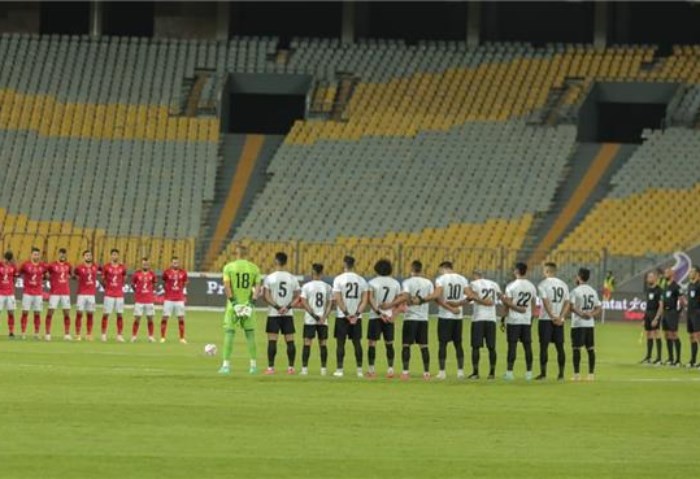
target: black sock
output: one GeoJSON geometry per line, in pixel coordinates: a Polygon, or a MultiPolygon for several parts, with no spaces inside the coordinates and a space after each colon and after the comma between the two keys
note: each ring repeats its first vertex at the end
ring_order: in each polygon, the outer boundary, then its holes
{"type": "Polygon", "coordinates": [[[589,349],[588,352],[588,360],[589,374],[594,374],[595,370],[595,363],[596,359],[595,354],[595,350],[593,349],[589,349]]]}
{"type": "Polygon", "coordinates": [[[322,368],[326,368],[328,356],[328,350],[327,345],[321,345],[320,348],[320,352],[321,366],[322,368]]]}
{"type": "Polygon", "coordinates": [[[677,338],[674,340],[675,344],[676,358],[675,358],[677,362],[680,362],[681,360],[681,343],[680,339],[677,338]]]}
{"type": "Polygon", "coordinates": [[[455,350],[457,362],[458,370],[463,370],[464,368],[464,351],[463,346],[461,341],[459,341],[454,343],[455,350]]]}
{"type": "Polygon", "coordinates": [[[353,343],[355,354],[357,368],[361,368],[363,364],[363,350],[361,340],[354,340],[353,343]]]}
{"type": "Polygon", "coordinates": [[[430,369],[430,357],[429,350],[426,346],[421,349],[422,362],[423,361],[424,372],[428,373],[430,369]]]}
{"type": "Polygon", "coordinates": [[[674,361],[674,340],[670,339],[666,339],[666,343],[668,355],[668,361],[671,363],[675,362],[674,361]]]}
{"type": "Polygon", "coordinates": [[[446,360],[447,352],[447,343],[440,340],[439,345],[438,357],[439,361],[439,368],[441,371],[445,369],[446,360]]]}
{"type": "Polygon", "coordinates": [[[480,358],[480,350],[481,349],[472,347],[471,353],[473,369],[473,374],[478,375],[480,358]]]}
{"type": "Polygon", "coordinates": [[[647,353],[645,359],[650,360],[653,352],[653,346],[654,340],[650,338],[648,338],[647,341],[647,353]]]}
{"type": "Polygon", "coordinates": [[[690,362],[691,364],[695,364],[697,359],[698,347],[698,343],[694,341],[691,340],[691,358],[690,362]]]}
{"type": "Polygon", "coordinates": [[[540,371],[543,376],[546,375],[548,359],[548,343],[540,343],[540,371]]]}
{"type": "Polygon", "coordinates": [[[557,354],[558,374],[561,378],[564,374],[565,364],[566,360],[566,356],[563,342],[558,344],[556,344],[557,354]]]}
{"type": "Polygon", "coordinates": [[[277,341],[275,340],[269,340],[268,343],[268,348],[267,352],[268,358],[268,365],[270,368],[274,367],[275,358],[277,351],[277,341]]]}
{"type": "Polygon", "coordinates": [[[656,338],[655,342],[656,344],[656,354],[657,352],[656,359],[657,361],[661,361],[662,353],[662,342],[660,338],[656,338]]]}
{"type": "Polygon", "coordinates": [[[526,371],[532,371],[533,359],[532,344],[530,343],[525,343],[523,344],[525,352],[526,367],[526,371]]]}
{"type": "Polygon", "coordinates": [[[296,353],[296,349],[294,341],[288,341],[287,344],[287,354],[289,367],[293,367],[295,362],[296,353]]]}
{"type": "Polygon", "coordinates": [[[345,339],[338,339],[337,344],[336,356],[337,360],[337,368],[340,370],[344,369],[343,368],[344,359],[345,353],[345,339]]]}
{"type": "Polygon", "coordinates": [[[304,368],[308,367],[308,364],[310,356],[311,346],[309,345],[303,345],[302,360],[302,365],[304,368]]]}
{"type": "Polygon", "coordinates": [[[410,346],[406,345],[405,344],[402,348],[402,362],[404,372],[409,370],[410,360],[410,346]]]}
{"type": "Polygon", "coordinates": [[[489,374],[491,375],[495,375],[495,371],[497,359],[497,353],[495,347],[489,349],[489,356],[490,370],[489,374]]]}
{"type": "Polygon", "coordinates": [[[373,367],[375,363],[376,355],[376,346],[372,345],[368,345],[368,366],[373,367]]]}
{"type": "Polygon", "coordinates": [[[395,355],[395,352],[393,343],[389,343],[387,344],[386,345],[386,352],[388,367],[389,367],[393,368],[395,355]]]}
{"type": "Polygon", "coordinates": [[[517,355],[517,342],[508,342],[507,359],[507,370],[512,372],[517,355]]]}
{"type": "Polygon", "coordinates": [[[579,374],[580,370],[581,354],[581,352],[580,348],[574,348],[573,351],[573,362],[574,372],[575,374],[579,374]]]}

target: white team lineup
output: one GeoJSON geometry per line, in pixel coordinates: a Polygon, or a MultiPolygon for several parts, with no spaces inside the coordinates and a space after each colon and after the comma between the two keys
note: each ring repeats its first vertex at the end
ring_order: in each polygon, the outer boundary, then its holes
{"type": "MultiPolygon", "coordinates": [[[[412,262],[409,276],[400,282],[392,276],[393,267],[389,260],[379,259],[374,266],[376,276],[368,281],[355,272],[355,260],[351,255],[343,258],[343,270],[330,284],[324,281],[324,265],[317,262],[311,265],[311,279],[303,285],[287,269],[287,255],[281,251],[274,256],[274,271],[244,292],[249,298],[236,297],[233,277],[252,270],[259,274],[258,268],[247,260],[247,248],[238,247],[236,260],[224,267],[224,282],[227,286],[226,293],[232,304],[261,299],[268,306],[265,327],[267,338],[267,364],[264,375],[277,374],[277,344],[281,335],[286,345],[288,375],[297,375],[294,314],[295,307],[303,311],[303,348],[300,375],[310,375],[309,362],[313,342],[317,341],[321,376],[329,375],[328,341],[331,334],[335,341],[335,369],[331,375],[339,379],[346,375],[346,343],[353,346],[355,375],[360,378],[375,378],[378,374],[376,347],[382,340],[385,346],[384,373],[386,378],[410,379],[411,350],[418,350],[422,364],[422,379],[447,379],[448,347],[452,343],[458,379],[480,380],[481,349],[486,348],[488,355],[487,380],[495,380],[498,357],[496,345],[497,328],[506,335],[507,348],[505,380],[513,380],[519,344],[525,353],[525,380],[547,380],[549,345],[554,344],[557,355],[557,380],[564,380],[566,361],[564,326],[568,321],[572,354],[573,380],[595,380],[595,319],[601,315],[601,302],[595,289],[589,286],[590,270],[579,268],[574,289],[556,277],[557,267],[553,262],[544,264],[545,278],[537,287],[527,279],[528,265],[519,262],[513,266],[513,279],[503,290],[479,270],[471,271],[471,280],[455,271],[450,260],[438,264],[438,276],[433,281],[424,274],[424,265],[418,260],[412,262]],[[430,303],[437,305],[438,373],[432,376],[430,344],[430,303]],[[539,375],[533,375],[532,327],[538,315],[539,375]],[[466,372],[463,333],[464,324],[469,318],[470,322],[471,373],[466,372]],[[588,355],[588,368],[585,376],[580,373],[583,349],[588,355]],[[472,309],[471,319],[465,312],[470,304],[472,309]],[[540,312],[536,306],[538,297],[541,303],[540,312]],[[396,349],[401,353],[397,362],[396,349]]],[[[221,374],[230,375],[233,325],[229,342],[225,342],[221,374]]],[[[249,340],[250,372],[257,373],[257,357],[249,340]]],[[[245,329],[248,340],[255,331],[245,329]]]]}
{"type": "MultiPolygon", "coordinates": [[[[424,274],[424,265],[418,260],[412,262],[410,276],[400,282],[392,276],[393,264],[387,259],[379,259],[374,266],[376,276],[368,281],[354,271],[356,261],[351,255],[343,258],[344,270],[329,284],[323,281],[325,267],[318,263],[312,264],[311,279],[301,286],[296,276],[286,271],[287,255],[281,251],[274,256],[275,271],[245,286],[250,298],[235,309],[233,317],[256,316],[252,307],[256,299],[266,303],[267,364],[264,375],[276,374],[277,344],[281,335],[286,345],[288,375],[296,374],[295,307],[303,312],[303,345],[300,375],[308,375],[312,344],[318,342],[322,376],[329,373],[328,341],[332,333],[335,346],[335,377],[340,378],[346,375],[346,342],[352,343],[356,377],[377,377],[377,344],[383,341],[385,352],[385,377],[409,380],[412,350],[418,349],[423,368],[422,379],[431,380],[430,327],[430,303],[437,305],[438,367],[437,380],[447,379],[448,348],[452,344],[458,379],[480,379],[481,350],[486,348],[488,363],[486,379],[495,380],[498,357],[496,345],[497,329],[506,334],[507,347],[505,380],[513,380],[519,344],[524,352],[526,381],[547,379],[550,342],[556,350],[557,380],[564,380],[566,361],[564,324],[569,320],[573,371],[572,380],[581,380],[582,350],[586,351],[588,358],[587,380],[593,380],[595,372],[595,318],[601,314],[601,302],[595,290],[589,285],[590,271],[580,267],[572,292],[565,282],[556,277],[556,263],[544,263],[545,279],[536,287],[527,279],[528,265],[519,262],[513,266],[513,280],[503,290],[479,270],[471,271],[471,281],[455,271],[450,260],[440,263],[434,282],[424,274]],[[466,319],[470,321],[471,373],[467,374],[463,330],[466,319]],[[537,341],[539,345],[539,375],[533,376],[534,359],[532,326],[537,318],[537,341]],[[471,316],[465,313],[471,305],[471,316]]],[[[67,263],[65,249],[60,249],[54,263],[42,262],[38,248],[33,248],[30,258],[17,268],[12,252],[6,252],[0,267],[0,311],[6,310],[10,338],[15,338],[15,280],[20,277],[24,283],[19,335],[23,340],[28,335],[30,312],[33,316],[35,338],[40,339],[44,281],[49,283],[49,307],[44,319],[44,340],[51,340],[52,317],[60,308],[64,321],[64,340],[92,340],[97,287],[105,290],[99,338],[106,343],[110,315],[116,314],[116,342],[124,342],[124,291],[127,284],[127,268],[120,260],[120,251],[112,248],[108,263],[99,266],[94,263],[92,251],[83,251],[83,262],[74,267],[67,263]],[[77,292],[74,335],[71,330],[70,278],[77,280],[77,292]]],[[[155,306],[156,288],[161,280],[166,295],[160,323],[160,342],[165,342],[169,316],[177,317],[180,343],[185,344],[185,290],[188,275],[175,256],[159,278],[152,269],[148,257],[143,257],[139,268],[134,270],[128,283],[134,294],[134,315],[130,341],[137,341],[141,320],[146,317],[148,342],[155,342],[155,306]]],[[[249,345],[251,374],[258,371],[255,344],[255,321],[245,328],[249,345]]],[[[224,358],[220,373],[229,374],[231,351],[225,336],[224,358]]]]}

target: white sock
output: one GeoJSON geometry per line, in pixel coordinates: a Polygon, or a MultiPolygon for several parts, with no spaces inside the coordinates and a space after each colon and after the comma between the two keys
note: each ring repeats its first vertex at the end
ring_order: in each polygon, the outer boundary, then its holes
{"type": "Polygon", "coordinates": [[[255,359],[251,359],[250,362],[250,367],[254,367],[253,368],[257,367],[257,363],[255,359]]]}
{"type": "Polygon", "coordinates": [[[402,374],[407,374],[410,372],[408,370],[404,370],[403,369],[402,374]]]}
{"type": "Polygon", "coordinates": [[[462,369],[458,369],[457,373],[460,375],[463,375],[464,374],[464,370],[462,369]]]}
{"type": "Polygon", "coordinates": [[[224,360],[223,362],[223,366],[226,367],[230,367],[230,360],[224,360]]]}

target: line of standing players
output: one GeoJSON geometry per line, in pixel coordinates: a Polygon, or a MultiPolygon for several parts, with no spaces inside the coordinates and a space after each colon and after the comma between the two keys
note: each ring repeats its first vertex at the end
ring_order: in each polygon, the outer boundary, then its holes
{"type": "Polygon", "coordinates": [[[423,363],[423,379],[430,379],[430,354],[428,346],[429,303],[433,301],[438,305],[439,379],[444,379],[448,343],[454,343],[459,378],[465,378],[462,336],[465,305],[472,303],[474,307],[471,325],[472,373],[468,378],[479,379],[480,350],[485,344],[489,353],[489,379],[495,379],[496,356],[497,302],[502,304],[501,330],[506,333],[508,346],[505,380],[512,380],[518,342],[524,346],[526,365],[526,380],[532,379],[533,356],[531,326],[536,314],[536,298],[540,296],[543,305],[538,324],[541,372],[535,379],[541,380],[547,377],[548,350],[551,342],[556,346],[559,366],[558,379],[564,379],[564,321],[571,314],[571,337],[573,349],[574,380],[580,380],[581,349],[586,349],[589,361],[588,380],[592,380],[595,368],[594,319],[601,313],[601,303],[595,290],[587,284],[591,275],[588,269],[580,268],[576,280],[577,286],[571,293],[566,283],[556,278],[556,264],[545,264],[546,279],[537,288],[526,278],[527,265],[518,262],[513,270],[514,279],[502,293],[498,284],[485,278],[482,271],[474,271],[472,282],[454,271],[450,261],[441,262],[435,284],[423,274],[423,265],[419,260],[412,263],[410,276],[401,283],[391,277],[392,265],[388,260],[379,260],[374,267],[377,277],[368,282],[354,271],[355,258],[348,256],[344,258],[344,272],[334,279],[332,286],[322,281],[323,265],[314,263],[311,281],[300,287],[296,277],[285,270],[288,256],[280,252],[275,255],[275,271],[265,277],[261,294],[269,307],[266,328],[268,339],[268,366],[264,374],[274,374],[278,336],[283,335],[287,348],[288,374],[295,374],[295,356],[293,307],[299,305],[305,310],[303,336],[302,375],[308,374],[308,363],[312,341],[318,337],[321,357],[321,375],[327,374],[327,344],[330,313],[335,305],[336,370],[333,376],[344,377],[345,342],[349,339],[353,343],[358,377],[363,377],[362,314],[369,309],[368,335],[368,377],[375,377],[376,343],[383,338],[386,346],[387,377],[394,377],[394,325],[399,313],[403,313],[401,345],[402,379],[408,379],[412,345],[418,345],[423,363]]]}
{"type": "Polygon", "coordinates": [[[683,309],[687,315],[687,332],[689,336],[691,352],[690,359],[686,366],[690,368],[700,368],[697,363],[698,347],[700,340],[700,268],[696,265],[691,268],[689,275],[690,280],[685,291],[678,283],[675,278],[675,272],[673,268],[668,268],[662,272],[654,271],[648,272],[646,276],[646,308],[643,326],[646,339],[646,356],[642,359],[641,364],[665,365],[676,367],[681,367],[681,341],[678,335],[679,325],[683,309]],[[663,345],[660,332],[662,332],[667,348],[667,360],[663,363],[662,358],[663,345]],[[656,357],[651,359],[656,345],[656,357]]]}
{"type": "MultiPolygon", "coordinates": [[[[45,282],[49,282],[49,295],[48,308],[44,322],[44,339],[50,342],[53,316],[57,309],[62,310],[64,325],[64,340],[82,340],[83,316],[86,320],[85,340],[93,341],[93,328],[98,284],[104,288],[103,313],[101,320],[100,337],[106,343],[109,317],[116,313],[117,342],[124,342],[123,330],[124,294],[127,277],[127,268],[120,260],[120,252],[116,248],[111,250],[109,263],[99,266],[94,263],[93,254],[90,250],[83,251],[83,262],[73,268],[68,261],[66,249],[59,249],[57,260],[51,263],[42,262],[40,248],[32,247],[30,259],[17,266],[12,252],[6,252],[0,266],[0,312],[7,311],[9,338],[15,338],[15,282],[17,278],[22,278],[23,288],[21,303],[20,335],[22,339],[26,339],[30,312],[33,314],[33,331],[35,339],[41,339],[41,316],[45,282]],[[77,293],[75,323],[75,336],[71,336],[71,307],[70,280],[77,280],[77,293]]],[[[185,330],[185,288],[187,284],[187,272],[181,268],[177,257],[172,257],[170,267],[165,270],[161,276],[164,292],[164,299],[160,330],[160,342],[165,342],[169,316],[177,316],[180,342],[186,345],[185,330]]],[[[155,300],[158,277],[150,266],[148,257],[141,259],[141,267],[131,275],[131,286],[134,292],[134,318],[131,341],[136,342],[142,316],[147,316],[148,342],[155,342],[154,331],[155,300]]]]}

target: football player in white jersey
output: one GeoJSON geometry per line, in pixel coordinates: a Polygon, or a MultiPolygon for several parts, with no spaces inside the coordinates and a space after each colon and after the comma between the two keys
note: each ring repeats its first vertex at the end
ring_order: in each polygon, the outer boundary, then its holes
{"type": "Polygon", "coordinates": [[[362,336],[362,320],[361,315],[368,303],[369,287],[365,279],[354,272],[355,258],[351,256],[345,256],[343,260],[345,272],[334,279],[332,291],[337,308],[334,335],[337,341],[336,357],[337,361],[337,369],[334,373],[334,377],[344,377],[345,340],[349,337],[353,343],[357,368],[357,377],[363,377],[362,365],[363,355],[361,340],[362,336]]]}
{"type": "Polygon", "coordinates": [[[303,337],[304,341],[302,356],[302,366],[301,375],[307,375],[311,346],[314,338],[318,337],[321,365],[321,375],[326,376],[327,360],[328,319],[332,305],[332,293],[330,285],[320,279],[325,266],[315,262],[312,266],[312,280],[304,285],[301,290],[301,296],[302,304],[305,310],[303,337]]]}
{"type": "Polygon", "coordinates": [[[592,381],[594,378],[596,357],[595,353],[594,328],[595,318],[601,314],[601,303],[597,293],[591,286],[587,284],[590,278],[590,270],[580,267],[576,280],[578,286],[571,292],[570,307],[572,313],[571,336],[573,351],[574,381],[580,380],[581,348],[585,347],[588,354],[588,373],[587,380],[592,381]]]}
{"type": "Polygon", "coordinates": [[[434,287],[431,281],[422,275],[423,266],[420,261],[416,260],[411,263],[411,277],[403,281],[401,294],[391,303],[390,308],[405,303],[409,305],[404,315],[402,331],[402,359],[403,367],[401,379],[407,381],[410,377],[409,371],[410,361],[410,348],[411,344],[417,344],[421,351],[424,371],[422,376],[426,380],[430,380],[430,358],[428,344],[429,301],[433,299],[434,287]]]}
{"type": "Polygon", "coordinates": [[[506,321],[506,330],[508,347],[507,358],[507,369],[504,379],[509,380],[514,379],[513,368],[515,362],[518,342],[522,342],[525,354],[526,366],[525,380],[532,380],[532,366],[533,360],[531,330],[531,324],[535,311],[537,292],[535,286],[525,278],[527,271],[526,263],[518,262],[514,269],[515,280],[507,285],[505,292],[500,298],[504,305],[507,314],[506,321]]]}
{"type": "Polygon", "coordinates": [[[382,309],[381,306],[392,302],[401,292],[401,284],[391,276],[393,267],[391,262],[385,258],[376,262],[374,269],[378,276],[369,281],[369,303],[370,307],[367,336],[368,342],[368,377],[375,377],[376,343],[383,337],[385,343],[387,363],[387,378],[394,378],[394,366],[395,351],[394,347],[395,327],[395,317],[393,309],[382,309]]]}
{"type": "Polygon", "coordinates": [[[297,278],[285,270],[288,258],[286,253],[278,252],[275,256],[275,272],[265,277],[263,284],[264,298],[269,306],[268,316],[266,326],[266,331],[268,338],[268,367],[265,372],[267,376],[275,373],[274,364],[277,351],[277,344],[278,334],[283,333],[287,346],[288,367],[287,374],[295,374],[294,366],[296,351],[294,340],[295,330],[294,326],[292,305],[299,294],[300,288],[297,278]]]}
{"type": "Polygon", "coordinates": [[[446,373],[445,369],[448,343],[452,342],[455,349],[457,364],[457,379],[464,379],[463,321],[463,308],[451,306],[450,302],[461,302],[466,298],[465,293],[470,282],[463,276],[454,272],[452,262],[444,261],[439,266],[439,275],[435,282],[435,295],[439,306],[438,315],[438,331],[439,349],[438,354],[439,366],[438,379],[446,379],[446,373]]]}
{"type": "Polygon", "coordinates": [[[556,277],[557,265],[552,262],[546,262],[544,266],[545,279],[539,283],[538,288],[539,296],[543,302],[538,323],[538,333],[540,349],[540,361],[541,373],[534,379],[539,380],[545,380],[547,376],[548,350],[550,342],[554,343],[557,352],[558,374],[557,380],[564,380],[565,355],[564,346],[564,316],[569,304],[569,289],[566,283],[556,277]]]}
{"type": "Polygon", "coordinates": [[[473,279],[467,290],[467,298],[473,302],[473,312],[471,328],[471,335],[472,361],[473,371],[468,379],[479,379],[479,372],[480,350],[485,343],[489,353],[489,380],[495,379],[495,371],[497,358],[496,347],[496,326],[497,322],[496,299],[501,293],[501,287],[495,282],[485,278],[483,272],[477,269],[473,271],[473,279]]]}

